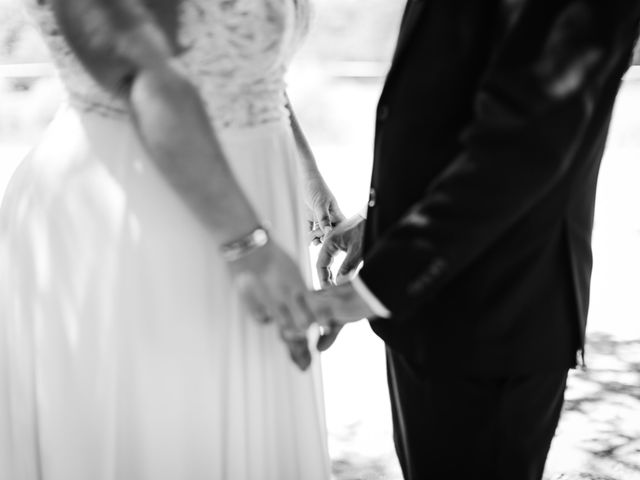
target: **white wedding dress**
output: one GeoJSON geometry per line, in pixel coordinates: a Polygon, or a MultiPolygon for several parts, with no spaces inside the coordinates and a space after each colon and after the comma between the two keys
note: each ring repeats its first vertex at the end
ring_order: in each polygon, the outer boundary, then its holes
{"type": "MultiPolygon", "coordinates": [[[[80,67],[60,35],[50,9],[30,0],[29,9],[42,30],[69,95],[69,105],[60,111],[41,141],[19,167],[8,188],[0,214],[2,293],[0,307],[0,480],[328,480],[329,474],[319,357],[305,374],[295,368],[273,325],[261,326],[246,316],[210,236],[156,170],[141,145],[121,103],[99,89],[80,67]]],[[[284,69],[301,34],[300,18],[306,5],[292,0],[183,0],[180,5],[179,38],[185,49],[179,60],[199,88],[230,165],[262,218],[270,223],[273,236],[309,271],[294,142],[285,105],[284,69]]]]}

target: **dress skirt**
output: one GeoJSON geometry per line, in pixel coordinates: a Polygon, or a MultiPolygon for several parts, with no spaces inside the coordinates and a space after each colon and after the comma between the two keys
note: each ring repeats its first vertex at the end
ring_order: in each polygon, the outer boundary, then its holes
{"type": "MultiPolygon", "coordinates": [[[[153,166],[128,119],[106,117],[65,107],[27,158],[19,166],[7,190],[0,213],[1,296],[0,301],[0,479],[19,480],[328,480],[329,472],[319,358],[315,355],[311,369],[303,374],[293,365],[274,325],[260,325],[246,315],[212,238],[153,166]]],[[[303,222],[304,212],[297,172],[295,143],[287,120],[246,129],[222,130],[218,135],[233,171],[261,217],[270,224],[272,235],[300,264],[308,277],[310,272],[303,222]]]]}

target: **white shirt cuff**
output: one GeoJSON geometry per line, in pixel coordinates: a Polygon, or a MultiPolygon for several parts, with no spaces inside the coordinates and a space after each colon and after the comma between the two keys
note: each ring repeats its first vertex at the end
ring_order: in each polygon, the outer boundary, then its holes
{"type": "Polygon", "coordinates": [[[369,289],[363,281],[357,274],[352,278],[351,282],[355,290],[369,307],[374,312],[376,316],[384,318],[391,318],[391,313],[373,293],[369,289]]]}
{"type": "Polygon", "coordinates": [[[362,208],[362,209],[357,212],[357,215],[361,216],[362,218],[366,220],[367,218],[368,208],[369,208],[367,204],[365,204],[362,208]]]}

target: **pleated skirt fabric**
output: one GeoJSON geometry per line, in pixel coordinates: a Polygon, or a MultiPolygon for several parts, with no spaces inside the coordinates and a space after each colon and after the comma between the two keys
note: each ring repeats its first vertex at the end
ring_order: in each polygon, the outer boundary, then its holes
{"type": "MultiPolygon", "coordinates": [[[[259,325],[245,315],[225,266],[210,236],[151,163],[128,120],[107,118],[66,107],[60,112],[40,142],[18,168],[8,188],[0,212],[1,295],[0,300],[0,479],[26,480],[328,480],[329,472],[319,358],[314,356],[312,368],[303,374],[293,365],[274,325],[259,325]]],[[[303,227],[303,207],[297,175],[296,150],[288,121],[220,133],[220,141],[238,180],[279,243],[298,260],[307,277],[310,271],[303,227]]]]}

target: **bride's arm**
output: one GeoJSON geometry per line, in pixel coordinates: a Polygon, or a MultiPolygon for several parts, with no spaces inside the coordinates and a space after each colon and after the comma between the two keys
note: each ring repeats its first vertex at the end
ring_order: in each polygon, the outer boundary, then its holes
{"type": "MultiPolygon", "coordinates": [[[[230,170],[195,87],[174,62],[175,45],[167,33],[175,23],[176,0],[159,0],[154,3],[157,11],[150,12],[141,0],[51,0],[61,31],[92,77],[105,88],[126,100],[142,141],[163,176],[207,228],[220,247],[240,239],[239,249],[252,251],[229,264],[249,308],[254,317],[275,319],[284,331],[302,331],[311,320],[305,302],[305,284],[295,264],[273,241],[260,248],[247,248],[253,237],[247,237],[259,224],[259,219],[230,170]]],[[[298,365],[305,366],[310,360],[305,342],[299,338],[288,343],[298,365]]]]}
{"type": "Polygon", "coordinates": [[[336,199],[326,183],[318,167],[315,157],[307,140],[301,128],[289,99],[287,99],[287,108],[289,112],[291,125],[299,155],[303,186],[305,194],[305,200],[309,209],[310,216],[309,220],[312,225],[312,238],[321,238],[330,231],[332,227],[343,221],[345,218],[337,203],[336,199]]]}
{"type": "MultiPolygon", "coordinates": [[[[129,0],[52,0],[59,24],[68,41],[89,73],[105,88],[126,100],[142,140],[160,171],[199,218],[209,229],[217,243],[221,245],[253,230],[259,223],[258,218],[229,169],[198,94],[189,79],[175,66],[173,41],[140,2],[129,0]]],[[[176,6],[164,1],[167,6],[157,8],[156,18],[171,17],[176,6]]]]}

